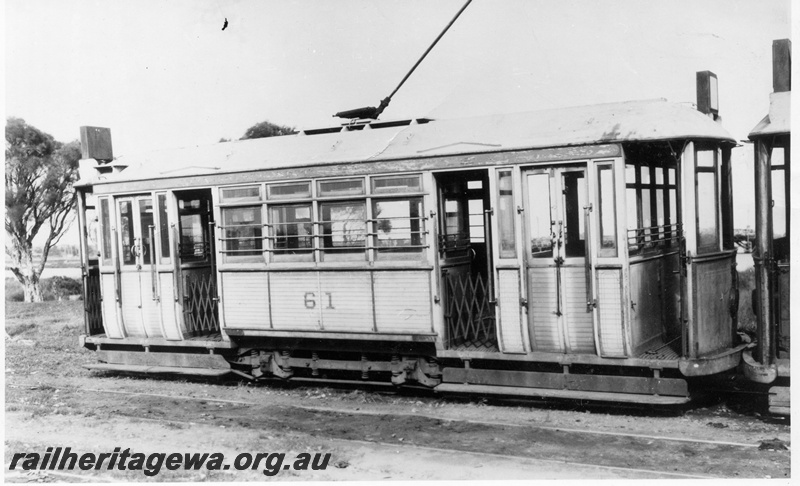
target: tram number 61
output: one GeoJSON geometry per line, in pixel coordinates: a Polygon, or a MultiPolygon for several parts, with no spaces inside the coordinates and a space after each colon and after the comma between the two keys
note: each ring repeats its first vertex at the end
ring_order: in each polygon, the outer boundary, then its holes
{"type": "MultiPolygon", "coordinates": [[[[316,294],[313,292],[306,292],[304,295],[304,304],[307,309],[312,309],[316,307],[316,294]]],[[[332,302],[332,292],[323,292],[324,296],[327,296],[327,304],[326,309],[335,309],[332,302]]]]}

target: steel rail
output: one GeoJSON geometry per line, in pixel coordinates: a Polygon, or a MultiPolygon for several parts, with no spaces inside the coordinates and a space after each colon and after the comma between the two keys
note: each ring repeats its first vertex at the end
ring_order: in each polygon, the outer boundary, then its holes
{"type": "MultiPolygon", "coordinates": [[[[461,456],[466,455],[527,462],[541,462],[561,465],[609,470],[637,472],[651,474],[656,474],[674,477],[696,479],[721,479],[717,476],[679,473],[649,469],[622,467],[624,466],[612,466],[561,460],[502,454],[497,453],[473,451],[451,448],[443,448],[406,443],[352,439],[325,437],[320,440],[335,442],[357,444],[372,447],[376,445],[409,450],[421,450],[456,454],[461,456]]],[[[119,416],[153,423],[174,424],[180,424],[188,426],[206,425],[213,426],[209,424],[182,420],[174,420],[126,415],[119,416]]]]}
{"type": "MultiPolygon", "coordinates": [[[[355,410],[343,410],[332,407],[325,407],[294,404],[288,406],[278,405],[278,407],[303,409],[302,410],[355,415],[369,415],[373,416],[388,415],[402,417],[421,417],[436,420],[484,425],[502,426],[562,432],[635,438],[701,444],[730,446],[746,448],[758,448],[760,444],[754,444],[726,441],[711,440],[641,434],[604,431],[528,424],[521,424],[499,421],[463,419],[456,419],[421,413],[398,413],[377,411],[355,410]]],[[[179,396],[164,394],[135,392],[119,390],[104,390],[92,388],[81,388],[74,391],[86,391],[134,396],[146,396],[191,401],[226,403],[236,405],[257,406],[262,404],[254,402],[213,398],[179,396]]],[[[6,386],[14,388],[22,388],[19,385],[10,384],[6,386]]]]}

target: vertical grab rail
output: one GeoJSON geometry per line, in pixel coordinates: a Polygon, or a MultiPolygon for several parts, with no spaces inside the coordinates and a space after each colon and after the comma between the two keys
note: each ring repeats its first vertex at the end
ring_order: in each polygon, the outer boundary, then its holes
{"type": "Polygon", "coordinates": [[[157,289],[157,282],[156,259],[154,243],[154,233],[155,225],[148,225],[149,239],[149,248],[151,263],[150,265],[151,281],[152,300],[158,302],[160,299],[157,289]]]}
{"type": "Polygon", "coordinates": [[[596,305],[596,303],[593,291],[592,278],[592,269],[593,263],[591,247],[592,248],[591,230],[590,232],[591,215],[590,214],[593,208],[591,203],[583,207],[585,220],[584,224],[585,232],[585,267],[586,289],[586,313],[592,312],[596,305]]]}
{"type": "Polygon", "coordinates": [[[492,261],[493,263],[492,244],[491,217],[493,214],[493,209],[484,210],[484,230],[486,249],[487,261],[486,259],[487,282],[487,287],[486,291],[488,296],[488,302],[492,305],[496,304],[495,294],[494,290],[495,286],[493,268],[492,261]]]}
{"type": "Polygon", "coordinates": [[[562,300],[561,281],[562,278],[561,273],[561,267],[564,262],[562,254],[563,238],[563,220],[557,220],[558,230],[557,237],[555,232],[553,233],[556,244],[553,251],[555,266],[556,264],[556,303],[557,307],[555,312],[555,316],[563,316],[561,298],[562,300]]]}

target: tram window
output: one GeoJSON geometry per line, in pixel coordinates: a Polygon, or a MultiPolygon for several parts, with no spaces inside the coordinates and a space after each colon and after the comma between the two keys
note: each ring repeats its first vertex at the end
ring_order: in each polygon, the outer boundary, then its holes
{"type": "Polygon", "coordinates": [[[120,237],[122,264],[135,264],[136,257],[134,249],[134,225],[132,203],[130,200],[119,201],[120,225],[120,237]]]}
{"type": "Polygon", "coordinates": [[[273,261],[313,261],[313,253],[312,209],[310,203],[300,205],[270,206],[270,217],[272,229],[273,245],[273,261]]]}
{"type": "Polygon", "coordinates": [[[707,168],[715,168],[715,151],[709,150],[699,150],[696,154],[696,163],[698,168],[702,167],[707,168]]]}
{"type": "Polygon", "coordinates": [[[669,224],[676,223],[678,221],[677,206],[677,193],[675,188],[671,188],[668,190],[669,194],[669,208],[670,220],[669,224]]]}
{"type": "Polygon", "coordinates": [[[696,201],[697,225],[697,247],[698,253],[719,251],[719,230],[717,180],[716,170],[717,166],[717,150],[696,150],[696,201]]]}
{"type": "Polygon", "coordinates": [[[323,258],[328,261],[356,261],[365,259],[366,227],[366,205],[362,200],[355,202],[340,202],[320,203],[323,241],[323,258]]]}
{"type": "Polygon", "coordinates": [[[786,236],[786,229],[787,215],[786,206],[785,183],[785,167],[779,167],[777,168],[773,167],[771,176],[772,206],[772,218],[773,238],[778,239],[786,236]]]}
{"type": "Polygon", "coordinates": [[[89,260],[97,260],[100,255],[100,249],[98,245],[99,241],[98,240],[99,235],[98,231],[99,223],[97,214],[97,210],[93,207],[87,207],[85,211],[86,221],[86,234],[87,256],[89,260]]]}
{"type": "Polygon", "coordinates": [[[398,200],[378,200],[373,202],[373,213],[376,223],[377,259],[400,259],[412,257],[416,259],[416,254],[421,253],[424,243],[422,216],[422,198],[417,198],[398,200]]]}
{"type": "Polygon", "coordinates": [[[311,196],[311,186],[310,182],[302,182],[298,183],[272,184],[268,186],[269,196],[270,199],[283,199],[306,198],[311,196]]]}
{"type": "Polygon", "coordinates": [[[224,262],[249,261],[260,261],[263,248],[261,206],[248,206],[246,207],[230,207],[222,209],[224,253],[224,262]]]}
{"type": "Polygon", "coordinates": [[[206,254],[205,233],[202,218],[200,214],[182,214],[180,217],[181,233],[180,246],[180,257],[184,263],[192,261],[203,260],[206,254]]]}
{"type": "Polygon", "coordinates": [[[260,186],[249,186],[245,187],[221,188],[220,195],[221,202],[226,203],[256,202],[261,200],[260,191],[260,186]]]}
{"type": "Polygon", "coordinates": [[[169,263],[171,254],[169,240],[169,228],[167,208],[167,198],[165,193],[157,194],[158,215],[159,225],[160,255],[159,263],[169,263]]]}
{"type": "Polygon", "coordinates": [[[105,198],[100,200],[100,214],[102,261],[102,265],[111,265],[112,261],[112,249],[111,228],[110,215],[109,200],[105,198]]]}
{"type": "Polygon", "coordinates": [[[638,205],[637,192],[635,187],[628,187],[626,190],[627,221],[627,226],[628,230],[634,230],[639,228],[638,205]]]}
{"type": "Polygon", "coordinates": [[[498,200],[499,212],[498,210],[499,246],[500,258],[516,258],[515,217],[512,170],[501,170],[497,172],[498,188],[498,200]]]}
{"type": "Polygon", "coordinates": [[[446,234],[454,236],[463,234],[464,232],[462,227],[461,208],[461,201],[457,199],[446,199],[445,204],[446,234]]]}
{"type": "Polygon", "coordinates": [[[629,164],[625,168],[626,180],[626,184],[634,184],[638,181],[636,181],[637,166],[629,164]]]}
{"type": "Polygon", "coordinates": [[[406,174],[402,176],[376,177],[371,178],[371,183],[372,193],[376,194],[397,193],[421,192],[421,177],[418,175],[407,176],[406,174]]]}
{"type": "Polygon", "coordinates": [[[582,257],[586,255],[585,229],[585,216],[584,209],[586,205],[585,197],[586,193],[586,182],[583,171],[578,172],[565,172],[562,177],[564,213],[564,235],[563,239],[566,257],[582,257]]]}
{"type": "Polygon", "coordinates": [[[656,202],[656,211],[657,225],[661,226],[665,225],[664,202],[664,190],[660,188],[655,190],[656,202]]]}
{"type": "Polygon", "coordinates": [[[354,195],[360,195],[364,194],[364,183],[363,179],[348,179],[346,180],[340,180],[318,181],[318,188],[319,196],[331,196],[354,195]]]}
{"type": "Polygon", "coordinates": [[[469,220],[469,238],[472,243],[483,243],[485,239],[484,218],[483,199],[470,199],[468,202],[468,208],[469,212],[468,216],[469,220]]]}
{"type": "Polygon", "coordinates": [[[641,191],[641,197],[642,215],[641,228],[644,228],[645,241],[651,241],[650,231],[652,226],[654,225],[651,219],[651,208],[650,189],[643,188],[641,191]]]}
{"type": "Polygon", "coordinates": [[[532,258],[553,258],[553,242],[554,236],[551,229],[553,223],[551,215],[549,173],[539,173],[528,176],[528,204],[526,210],[528,216],[531,251],[532,258]]]}
{"type": "Polygon", "coordinates": [[[598,165],[598,177],[599,219],[600,224],[599,233],[600,244],[599,245],[598,256],[603,257],[617,257],[616,232],[615,195],[614,187],[613,166],[609,165],[598,165]]]}
{"type": "Polygon", "coordinates": [[[773,239],[778,239],[786,237],[787,231],[786,176],[785,155],[783,147],[773,147],[771,154],[771,164],[772,168],[771,179],[772,203],[772,217],[773,239]]]}
{"type": "Polygon", "coordinates": [[[151,238],[151,226],[154,231],[154,216],[152,199],[147,198],[143,199],[139,199],[139,210],[140,226],[142,234],[141,241],[142,263],[149,266],[154,261],[152,254],[155,248],[155,243],[151,238]]]}

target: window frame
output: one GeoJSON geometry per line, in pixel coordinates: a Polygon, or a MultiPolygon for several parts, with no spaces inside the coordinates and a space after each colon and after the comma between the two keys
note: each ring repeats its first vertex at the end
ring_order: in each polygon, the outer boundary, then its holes
{"type": "Polygon", "coordinates": [[[694,146],[694,209],[695,213],[694,230],[696,234],[696,250],[698,255],[705,254],[711,254],[720,252],[722,247],[721,239],[722,235],[720,208],[720,176],[719,171],[721,154],[719,146],[699,143],[694,146]],[[701,243],[700,218],[700,174],[713,174],[714,227],[714,240],[713,244],[705,244],[701,243]],[[702,152],[713,152],[713,162],[711,166],[701,166],[699,162],[701,158],[697,155],[702,152]]]}
{"type": "Polygon", "coordinates": [[[222,197],[223,191],[243,187],[256,186],[252,183],[218,186],[216,205],[220,220],[224,222],[226,209],[260,206],[262,226],[268,229],[262,233],[264,256],[256,262],[251,258],[230,258],[230,253],[226,249],[225,224],[221,225],[223,230],[218,237],[221,242],[219,253],[223,255],[221,263],[224,267],[239,268],[261,262],[264,266],[303,263],[319,266],[359,263],[387,263],[391,266],[404,262],[409,263],[413,261],[420,263],[427,261],[428,237],[428,218],[425,214],[426,183],[422,172],[361,176],[306,178],[308,179],[265,181],[257,184],[261,196],[259,201],[244,201],[226,202],[222,197]],[[419,225],[419,243],[405,251],[389,251],[379,243],[378,226],[382,218],[373,217],[377,204],[384,200],[395,201],[417,201],[420,206],[419,225]],[[348,249],[333,249],[325,246],[325,226],[332,223],[323,220],[322,212],[326,205],[340,205],[350,203],[364,207],[363,245],[348,249]],[[285,253],[287,248],[276,248],[278,237],[277,230],[277,210],[282,207],[310,207],[311,219],[295,224],[310,224],[311,247],[297,250],[293,254],[285,253]],[[325,191],[325,184],[338,181],[360,181],[360,191],[355,189],[339,192],[325,191]],[[274,187],[306,184],[308,192],[286,195],[274,194],[274,187]],[[408,184],[395,187],[389,184],[374,191],[375,181],[389,181],[393,178],[405,180],[416,177],[416,184],[408,184]],[[330,257],[335,252],[360,255],[357,257],[330,257]]]}

